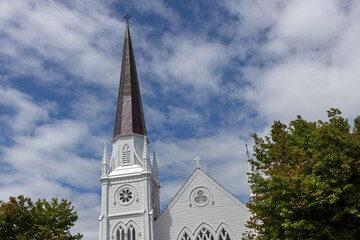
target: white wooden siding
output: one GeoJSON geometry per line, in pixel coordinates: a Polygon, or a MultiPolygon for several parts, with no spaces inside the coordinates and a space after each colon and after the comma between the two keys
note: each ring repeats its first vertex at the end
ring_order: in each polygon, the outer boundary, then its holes
{"type": "Polygon", "coordinates": [[[240,240],[242,236],[242,233],[246,231],[245,224],[251,215],[246,206],[233,196],[221,186],[203,172],[202,170],[197,169],[181,189],[169,205],[154,224],[155,240],[177,240],[177,237],[184,227],[187,227],[193,235],[201,224],[205,223],[216,231],[221,224],[225,224],[231,229],[230,234],[232,240],[240,240]],[[214,203],[211,200],[205,207],[200,207],[193,205],[189,207],[189,196],[192,190],[200,186],[205,187],[211,191],[214,203]]]}

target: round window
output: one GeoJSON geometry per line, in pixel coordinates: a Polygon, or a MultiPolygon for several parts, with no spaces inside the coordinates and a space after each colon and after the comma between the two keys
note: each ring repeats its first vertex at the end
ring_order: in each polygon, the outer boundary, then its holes
{"type": "Polygon", "coordinates": [[[133,196],[133,193],[128,189],[124,189],[120,192],[119,196],[120,196],[119,198],[122,203],[128,203],[132,200],[133,196]]]}
{"type": "Polygon", "coordinates": [[[135,198],[136,198],[134,191],[131,187],[127,186],[123,186],[125,187],[120,188],[117,194],[117,198],[119,203],[122,205],[126,205],[131,204],[134,199],[135,198]]]}
{"type": "Polygon", "coordinates": [[[195,202],[199,204],[202,204],[207,203],[208,199],[208,197],[203,194],[205,193],[201,190],[200,189],[197,193],[196,197],[194,199],[195,202]]]}
{"type": "Polygon", "coordinates": [[[198,187],[191,192],[190,196],[190,203],[191,203],[197,206],[201,207],[205,206],[209,203],[211,194],[210,193],[208,189],[204,187],[198,187]]]}

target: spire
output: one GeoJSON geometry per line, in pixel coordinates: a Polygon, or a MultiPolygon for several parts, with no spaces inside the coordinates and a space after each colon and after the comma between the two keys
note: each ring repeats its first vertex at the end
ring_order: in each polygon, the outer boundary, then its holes
{"type": "Polygon", "coordinates": [[[147,135],[146,132],[145,122],[143,112],[140,91],[135,62],[135,59],[131,40],[128,19],[129,17],[127,13],[128,18],[125,15],[126,23],[126,30],[123,50],[122,65],[120,79],[117,108],[114,131],[114,138],[119,135],[124,135],[136,133],[136,134],[147,135]]]}

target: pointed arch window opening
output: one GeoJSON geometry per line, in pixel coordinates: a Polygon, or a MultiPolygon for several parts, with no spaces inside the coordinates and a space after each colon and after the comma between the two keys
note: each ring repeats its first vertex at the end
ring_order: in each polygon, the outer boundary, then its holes
{"type": "Polygon", "coordinates": [[[185,231],[181,238],[181,240],[192,240],[190,236],[190,235],[186,232],[185,231]]]}
{"type": "Polygon", "coordinates": [[[220,230],[219,237],[218,239],[221,240],[231,240],[231,239],[227,231],[223,228],[220,230]]]}
{"type": "Polygon", "coordinates": [[[195,236],[185,230],[180,236],[179,234],[178,240],[226,240],[232,240],[230,233],[229,228],[225,226],[219,226],[218,230],[216,231],[210,227],[210,230],[207,226],[202,226],[200,230],[195,236]]]}
{"type": "Polygon", "coordinates": [[[200,231],[196,237],[196,240],[214,240],[214,238],[210,231],[207,228],[203,227],[200,231]]]}
{"type": "Polygon", "coordinates": [[[130,149],[129,145],[126,144],[123,148],[122,153],[122,165],[129,165],[131,163],[130,158],[130,149]]]}
{"type": "Polygon", "coordinates": [[[126,229],[122,228],[124,227],[119,227],[119,228],[116,232],[116,240],[136,240],[136,231],[132,224],[126,229]]]}
{"type": "Polygon", "coordinates": [[[131,225],[130,225],[127,231],[127,240],[136,240],[136,233],[135,228],[131,225]]]}
{"type": "Polygon", "coordinates": [[[116,240],[125,240],[125,233],[124,228],[121,227],[117,230],[116,235],[116,240]]]}

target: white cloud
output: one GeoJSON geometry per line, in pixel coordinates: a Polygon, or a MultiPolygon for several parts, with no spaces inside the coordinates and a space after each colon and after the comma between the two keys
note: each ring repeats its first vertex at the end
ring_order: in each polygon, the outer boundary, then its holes
{"type": "Polygon", "coordinates": [[[45,122],[49,120],[49,111],[56,106],[52,103],[47,102],[43,104],[37,104],[31,101],[31,97],[15,89],[7,87],[7,88],[0,86],[0,105],[12,108],[16,112],[11,115],[3,115],[0,119],[5,122],[16,132],[23,132],[27,133],[32,132],[33,129],[38,122],[45,122]]]}
{"type": "MultiPolygon", "coordinates": [[[[210,90],[215,91],[217,90],[221,75],[220,69],[224,67],[230,59],[226,56],[227,52],[224,46],[218,42],[210,42],[202,37],[195,36],[188,33],[183,34],[185,35],[169,36],[165,36],[162,40],[161,48],[150,50],[150,55],[152,56],[153,60],[151,64],[151,70],[157,74],[165,84],[165,86],[169,85],[175,87],[185,85],[191,86],[199,90],[210,90]]],[[[197,94],[201,95],[201,91],[197,94]]]]}
{"type": "MultiPolygon", "coordinates": [[[[282,4],[276,1],[269,1],[270,8],[260,5],[261,1],[245,2],[250,9],[247,13],[241,12],[240,20],[246,23],[247,19],[251,19],[258,29],[268,29],[263,41],[256,43],[259,53],[258,59],[263,62],[261,66],[251,65],[242,68],[245,77],[251,84],[241,90],[247,101],[259,114],[258,119],[262,118],[269,122],[276,120],[289,121],[299,114],[308,119],[315,120],[320,118],[324,119],[329,108],[334,107],[340,108],[346,116],[353,117],[358,114],[357,103],[360,99],[356,89],[360,87],[356,77],[359,75],[360,51],[357,43],[360,38],[360,26],[357,20],[360,15],[359,4],[354,2],[349,3],[349,7],[344,9],[343,2],[337,1],[297,1],[293,0],[282,4]],[[252,18],[262,12],[264,16],[257,21],[252,18]]],[[[233,7],[240,6],[231,1],[233,7]]]]}
{"type": "Polygon", "coordinates": [[[163,125],[163,124],[167,119],[166,114],[161,111],[161,110],[154,106],[146,105],[145,108],[146,112],[145,113],[147,127],[154,128],[152,129],[158,128],[158,127],[163,125]]]}
{"type": "Polygon", "coordinates": [[[101,204],[100,199],[97,193],[83,193],[79,194],[75,192],[72,199],[72,203],[78,212],[79,220],[75,224],[75,225],[72,229],[72,233],[76,233],[80,232],[80,233],[84,234],[84,239],[98,239],[98,222],[97,220],[100,214],[100,210],[101,204]]]}
{"type": "Polygon", "coordinates": [[[336,74],[334,74],[333,70],[316,62],[310,62],[303,61],[299,62],[288,62],[269,69],[260,76],[260,80],[255,83],[252,88],[248,88],[247,99],[254,101],[259,112],[270,120],[287,120],[292,119],[299,114],[305,114],[305,117],[309,117],[309,113],[312,119],[324,113],[317,111],[321,108],[328,109],[335,104],[342,100],[343,93],[339,93],[335,86],[337,82],[336,74]],[[332,81],[334,85],[332,86],[332,81]]]}
{"type": "Polygon", "coordinates": [[[178,13],[168,6],[166,5],[166,1],[158,0],[146,1],[148,0],[136,0],[132,2],[135,5],[136,9],[142,12],[151,12],[156,14],[161,17],[166,19],[172,23],[170,26],[172,26],[180,21],[180,17],[179,17],[178,13]]]}
{"type": "Polygon", "coordinates": [[[30,178],[33,179],[39,178],[45,181],[59,181],[68,185],[87,189],[95,186],[98,181],[92,177],[99,172],[97,168],[97,162],[91,159],[81,158],[74,153],[81,139],[83,139],[88,135],[86,127],[81,123],[65,120],[49,125],[43,125],[37,128],[34,135],[14,137],[16,144],[10,147],[5,147],[1,149],[3,153],[6,163],[11,166],[11,170],[15,177],[9,180],[14,183],[21,180],[25,182],[30,178]]]}
{"type": "MultiPolygon", "coordinates": [[[[1,158],[0,163],[2,167],[0,178],[2,184],[0,188],[0,199],[7,200],[9,196],[17,196],[21,194],[31,197],[35,200],[40,197],[49,199],[53,197],[64,198],[73,201],[79,213],[80,219],[73,230],[85,233],[88,238],[96,238],[98,233],[92,229],[97,229],[97,219],[99,211],[99,197],[94,191],[99,185],[97,176],[100,176],[100,160],[82,156],[101,151],[101,142],[96,136],[92,136],[89,131],[89,123],[79,120],[55,120],[50,118],[49,113],[55,104],[37,104],[30,96],[9,87],[0,87],[0,104],[7,107],[12,112],[12,116],[6,115],[0,119],[5,119],[14,132],[8,136],[14,144],[0,146],[1,158]],[[85,197],[86,201],[82,202],[85,197]]],[[[83,115],[87,115],[86,110],[83,115]]]]}
{"type": "Polygon", "coordinates": [[[171,124],[185,123],[183,122],[190,122],[195,125],[197,121],[198,122],[201,121],[201,116],[196,111],[187,109],[188,108],[171,106],[169,107],[168,120],[171,124]]]}
{"type": "Polygon", "coordinates": [[[115,114],[116,108],[116,102],[110,102],[114,99],[111,97],[103,97],[98,95],[92,94],[89,92],[78,89],[76,99],[73,100],[71,106],[71,113],[72,117],[80,121],[85,122],[88,127],[94,132],[98,133],[102,135],[103,131],[101,130],[101,126],[107,125],[110,121],[112,125],[116,119],[108,117],[115,114]]]}
{"type": "Polygon", "coordinates": [[[294,49],[301,51],[308,50],[308,48],[317,49],[328,45],[332,43],[334,37],[338,34],[343,18],[343,14],[336,0],[332,0],[310,1],[312,0],[300,1],[290,1],[280,13],[279,18],[271,33],[269,34],[271,39],[268,47],[269,53],[280,53],[284,51],[288,52],[294,49]]]}
{"type": "Polygon", "coordinates": [[[51,66],[51,64],[59,64],[61,70],[65,70],[79,77],[81,81],[89,81],[102,84],[109,86],[113,86],[113,81],[118,75],[118,68],[120,60],[113,54],[114,45],[119,44],[114,40],[119,36],[116,32],[109,38],[113,41],[103,41],[101,40],[104,33],[108,34],[111,33],[108,29],[113,28],[117,25],[123,26],[118,21],[96,10],[89,13],[67,8],[65,5],[53,1],[47,2],[33,2],[18,0],[11,1],[13,2],[2,3],[7,12],[0,20],[0,25],[5,36],[4,40],[11,50],[5,48],[0,50],[0,54],[10,57],[11,61],[21,60],[16,64],[8,64],[3,67],[21,75],[35,75],[44,81],[66,80],[58,76],[49,74],[53,71],[59,72],[59,66],[51,66]],[[26,61],[21,61],[22,57],[26,61]]]}
{"type": "Polygon", "coordinates": [[[201,168],[232,193],[238,195],[246,195],[249,193],[246,174],[248,167],[245,155],[245,145],[246,141],[241,139],[230,132],[221,132],[220,134],[205,138],[193,138],[185,140],[163,141],[155,141],[151,147],[157,151],[159,167],[160,177],[165,179],[164,186],[162,186],[161,197],[166,205],[173,195],[191,174],[195,170],[196,166],[193,160],[197,154],[203,159],[200,163],[201,168]]]}
{"type": "Polygon", "coordinates": [[[237,35],[255,37],[254,40],[259,36],[256,34],[261,34],[264,30],[271,27],[277,20],[279,16],[279,13],[289,1],[275,0],[242,0],[244,1],[236,0],[228,0],[224,2],[224,6],[231,14],[236,16],[239,20],[233,25],[229,23],[229,27],[234,30],[237,35]]]}
{"type": "Polygon", "coordinates": [[[164,209],[170,202],[183,185],[185,182],[183,179],[179,180],[173,180],[167,179],[169,180],[163,181],[163,184],[161,184],[160,199],[161,203],[160,203],[162,208],[164,209]]]}

